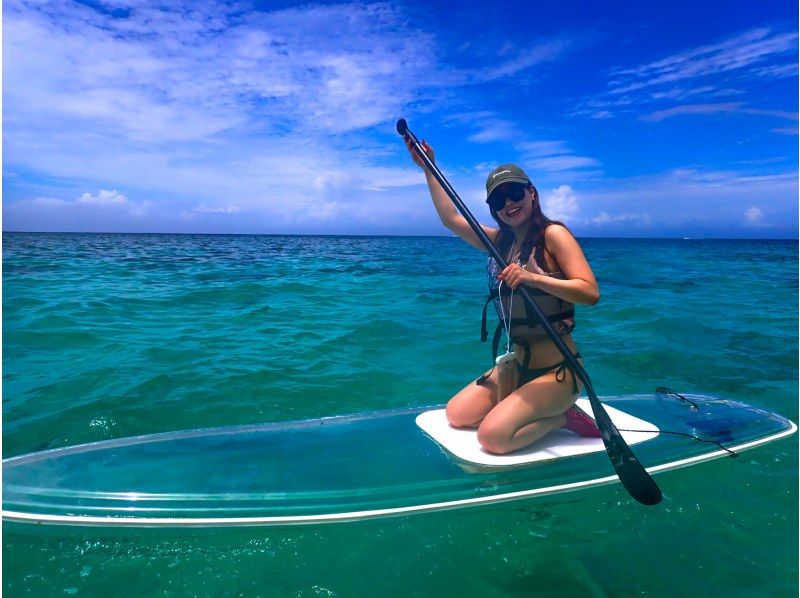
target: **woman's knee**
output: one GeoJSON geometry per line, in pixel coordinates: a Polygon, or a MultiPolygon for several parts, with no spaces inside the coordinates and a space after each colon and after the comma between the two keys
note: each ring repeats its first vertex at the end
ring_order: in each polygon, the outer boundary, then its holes
{"type": "Polygon", "coordinates": [[[466,428],[473,427],[476,425],[474,413],[472,413],[466,409],[463,401],[451,400],[447,403],[445,410],[446,416],[449,424],[456,428],[466,428]]]}
{"type": "Polygon", "coordinates": [[[511,436],[505,428],[497,425],[490,422],[484,421],[478,428],[477,438],[480,445],[488,452],[501,455],[513,451],[511,444],[511,436]]]}

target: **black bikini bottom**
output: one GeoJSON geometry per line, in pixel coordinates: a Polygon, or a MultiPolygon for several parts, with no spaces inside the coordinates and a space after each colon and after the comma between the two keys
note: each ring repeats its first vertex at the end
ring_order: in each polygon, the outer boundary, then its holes
{"type": "MultiPolygon", "coordinates": [[[[560,362],[551,366],[540,368],[528,368],[521,364],[517,363],[517,370],[519,374],[519,380],[517,388],[542,376],[553,371],[556,371],[556,380],[562,383],[565,379],[567,369],[572,373],[573,379],[573,391],[576,395],[578,392],[577,378],[572,367],[570,367],[566,359],[560,362]]],[[[581,358],[580,352],[576,352],[574,356],[575,360],[581,358]]]]}

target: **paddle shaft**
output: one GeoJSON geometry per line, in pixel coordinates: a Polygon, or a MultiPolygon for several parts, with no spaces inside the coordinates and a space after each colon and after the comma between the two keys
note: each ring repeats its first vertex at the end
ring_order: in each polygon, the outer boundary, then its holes
{"type": "MultiPolygon", "coordinates": [[[[515,289],[522,297],[527,307],[534,313],[547,335],[556,346],[573,372],[583,383],[589,399],[595,419],[613,466],[623,484],[632,496],[641,503],[651,505],[660,502],[661,498],[660,490],[630,449],[603,407],[592,386],[587,373],[563,341],[525,288],[521,285],[515,289]]],[[[417,137],[409,130],[405,119],[400,119],[397,124],[397,130],[405,138],[410,139],[415,150],[429,171],[440,185],[501,269],[506,268],[508,264],[475,218],[438,168],[421,146],[417,137]]]]}

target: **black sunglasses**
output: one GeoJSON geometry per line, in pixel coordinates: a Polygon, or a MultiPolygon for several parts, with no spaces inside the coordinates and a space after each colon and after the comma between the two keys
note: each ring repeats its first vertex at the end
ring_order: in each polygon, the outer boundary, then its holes
{"type": "Polygon", "coordinates": [[[527,185],[520,183],[507,183],[491,193],[488,197],[486,201],[490,208],[496,212],[504,208],[507,198],[516,203],[524,199],[527,185]]]}

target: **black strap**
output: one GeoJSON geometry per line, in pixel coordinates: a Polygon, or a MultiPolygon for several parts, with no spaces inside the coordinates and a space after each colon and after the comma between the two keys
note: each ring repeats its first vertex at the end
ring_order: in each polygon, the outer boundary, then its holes
{"type": "MultiPolygon", "coordinates": [[[[541,368],[528,368],[527,365],[530,357],[529,346],[526,346],[525,362],[522,364],[517,363],[517,368],[520,375],[520,385],[524,384],[548,373],[555,371],[555,377],[558,382],[564,382],[567,370],[571,371],[573,378],[573,393],[578,394],[578,385],[577,376],[566,360],[553,365],[541,368]]],[[[574,355],[575,359],[580,359],[581,355],[577,351],[574,355]]]]}
{"type": "MultiPolygon", "coordinates": [[[[490,293],[483,307],[481,321],[481,333],[480,337],[482,343],[488,341],[487,312],[488,306],[497,295],[490,293]]],[[[532,328],[540,327],[541,325],[526,308],[526,318],[511,318],[510,322],[510,326],[526,325],[532,328]]],[[[574,308],[572,308],[547,317],[548,321],[552,323],[574,318],[575,314],[574,308]]],[[[499,326],[502,326],[503,322],[501,319],[499,326]]]]}
{"type": "Polygon", "coordinates": [[[524,350],[523,363],[527,368],[527,364],[530,362],[531,356],[531,351],[530,344],[526,342],[520,342],[520,344],[524,350]]]}
{"type": "MultiPolygon", "coordinates": [[[[479,385],[483,385],[485,381],[493,371],[496,366],[496,359],[502,332],[504,329],[502,322],[499,322],[493,335],[492,344],[492,360],[493,366],[491,370],[486,374],[481,375],[475,382],[479,385]]],[[[483,335],[486,331],[482,331],[482,342],[486,340],[483,335]]],[[[484,329],[485,327],[485,317],[484,319],[484,329]]]]}
{"type": "MultiPolygon", "coordinates": [[[[567,369],[571,372],[573,379],[573,394],[577,394],[579,389],[578,388],[577,377],[572,369],[565,360],[560,364],[556,370],[556,380],[559,382],[563,382],[565,378],[567,369]]],[[[576,360],[579,356],[579,354],[576,354],[576,360]]]]}
{"type": "MultiPolygon", "coordinates": [[[[572,318],[574,318],[575,312],[574,308],[546,317],[549,322],[556,322],[572,318]]],[[[525,318],[511,318],[511,325],[513,327],[519,325],[527,325],[532,328],[542,326],[538,321],[531,321],[530,316],[525,318]]]]}
{"type": "Polygon", "coordinates": [[[502,333],[504,329],[503,323],[499,322],[495,330],[492,341],[492,357],[493,361],[497,356],[502,333]]]}
{"type": "Polygon", "coordinates": [[[487,309],[489,304],[494,298],[491,292],[487,299],[483,308],[482,314],[481,325],[481,342],[486,342],[488,337],[487,322],[487,309]]]}

